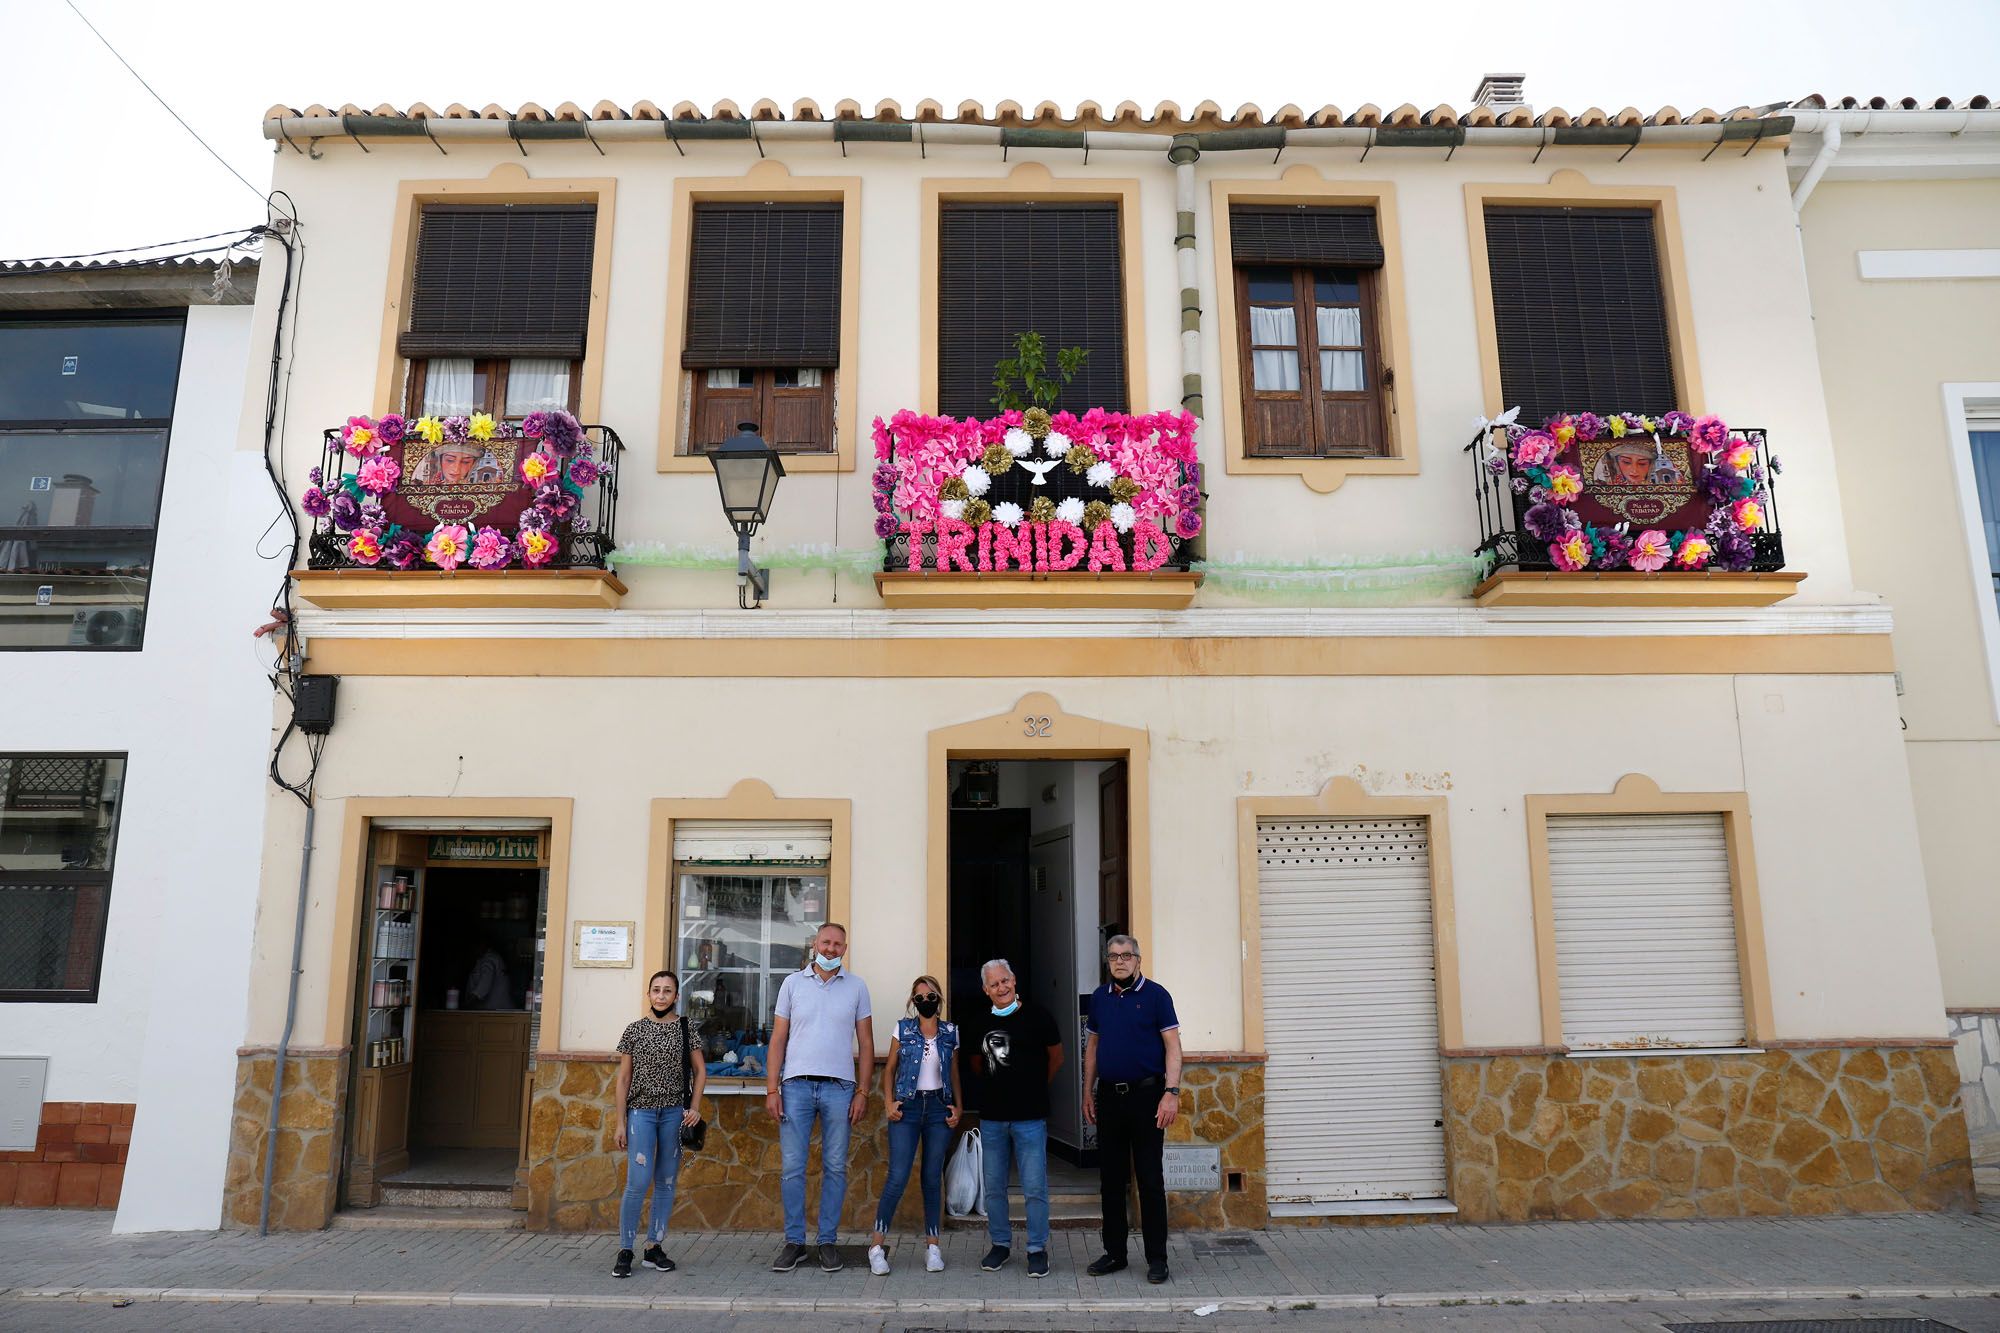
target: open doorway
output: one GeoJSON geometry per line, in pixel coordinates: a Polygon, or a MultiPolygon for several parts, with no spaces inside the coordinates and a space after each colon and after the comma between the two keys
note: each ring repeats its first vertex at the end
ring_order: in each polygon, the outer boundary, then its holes
{"type": "Polygon", "coordinates": [[[384,820],[372,828],[358,964],[353,1115],[343,1185],[348,1206],[515,1206],[532,1060],[537,1041],[546,903],[547,838],[543,830],[400,828],[384,820]]]}
{"type": "Polygon", "coordinates": [[[1102,940],[1127,929],[1129,910],[1126,761],[1122,759],[1018,760],[955,759],[949,763],[948,956],[947,989],[955,1014],[971,1014],[984,1003],[979,970],[988,959],[1007,958],[1017,974],[1021,995],[1049,1012],[1062,1032],[1065,1060],[1052,1091],[1049,1136],[1051,1155],[1080,1166],[1094,1166],[1095,1132],[1082,1121],[1081,1061],[1084,1005],[1102,977],[1102,940]]]}

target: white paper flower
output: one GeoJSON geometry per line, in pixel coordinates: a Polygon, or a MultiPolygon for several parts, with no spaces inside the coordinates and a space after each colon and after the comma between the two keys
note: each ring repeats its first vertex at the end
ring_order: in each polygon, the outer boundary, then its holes
{"type": "Polygon", "coordinates": [[[1008,528],[1013,528],[1019,525],[1025,515],[1021,506],[1013,502],[1002,502],[992,508],[992,520],[1008,528]]]}
{"type": "Polygon", "coordinates": [[[1002,443],[1015,458],[1022,458],[1033,452],[1035,445],[1034,439],[1025,431],[1017,427],[1006,430],[1002,443]]]}
{"type": "Polygon", "coordinates": [[[1111,506],[1110,513],[1112,523],[1116,531],[1122,534],[1131,531],[1136,521],[1136,512],[1130,503],[1120,502],[1111,506]]]}
{"type": "Polygon", "coordinates": [[[1085,503],[1081,498],[1071,496],[1058,503],[1056,507],[1056,515],[1059,520],[1075,525],[1080,524],[1084,515],[1085,503]]]}
{"type": "Polygon", "coordinates": [[[1067,435],[1058,431],[1050,431],[1046,436],[1043,442],[1046,453],[1052,458],[1062,458],[1071,447],[1073,443],[1067,435]]]}
{"type": "Polygon", "coordinates": [[[1086,479],[1092,486],[1107,487],[1116,479],[1118,474],[1114,465],[1107,461],[1100,461],[1089,468],[1086,474],[1086,479]]]}
{"type": "Polygon", "coordinates": [[[952,499],[941,501],[940,510],[943,517],[955,520],[962,520],[966,505],[965,501],[952,499]]]}
{"type": "Polygon", "coordinates": [[[970,464],[961,472],[961,479],[966,486],[970,496],[975,498],[983,496],[990,488],[991,478],[985,469],[977,464],[970,464]]]}

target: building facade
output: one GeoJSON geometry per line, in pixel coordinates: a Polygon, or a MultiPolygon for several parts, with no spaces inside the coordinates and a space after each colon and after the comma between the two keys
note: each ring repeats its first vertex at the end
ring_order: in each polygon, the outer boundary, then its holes
{"type": "Polygon", "coordinates": [[[267,617],[283,568],[254,554],[280,507],[256,453],[237,453],[259,264],[241,257],[174,262],[0,267],[0,479],[6,488],[0,558],[0,666],[17,707],[6,729],[0,839],[0,1061],[7,1075],[0,1205],[116,1208],[118,1231],[217,1226],[234,1062],[249,975],[263,813],[259,786],[268,751],[268,650],[248,636],[267,617]]]}
{"type": "Polygon", "coordinates": [[[1796,108],[1803,129],[1791,152],[1819,348],[1857,580],[1894,606],[1901,713],[1944,991],[1976,1157],[2000,1163],[2000,905],[1991,889],[1997,848],[1984,801],[2000,757],[2000,530],[2000,350],[1991,334],[2000,318],[2000,258],[1988,220],[2000,198],[2000,163],[1990,145],[1997,114],[1982,100],[1934,106],[1815,99],[1796,108]],[[1900,440],[1892,467],[1909,482],[1889,501],[1873,485],[1882,474],[1881,444],[1900,440]]]}
{"type": "MultiPolygon", "coordinates": [[[[952,1009],[978,1004],[978,963],[1005,954],[1073,1041],[1107,933],[1132,932],[1181,1011],[1187,1095],[1171,1136],[1177,1222],[1212,1227],[1384,1213],[1498,1219],[1783,1214],[1970,1206],[1970,1169],[1896,701],[1888,612],[1856,584],[1776,114],[1358,111],[958,109],[757,107],[272,112],[266,125],[329,299],[306,303],[297,332],[284,471],[322,517],[297,588],[307,674],[340,679],[312,812],[274,793],[224,1198],[235,1223],[316,1228],[342,1209],[395,1205],[440,1151],[486,1153],[488,1198],[548,1230],[608,1226],[624,1173],[612,1146],[611,1049],[655,968],[678,968],[710,1069],[711,1147],[683,1164],[680,1225],[775,1228],[776,1135],[761,1102],[772,995],[820,919],[845,922],[885,1040],[914,976],[942,978],[952,1009]],[[750,552],[769,584],[739,573],[708,452],[748,421],[785,469],[750,552]],[[295,1014],[273,1146],[266,1137],[285,1014],[295,1014]]],[[[879,1102],[856,1137],[847,1220],[864,1223],[882,1178],[879,1102]]],[[[1065,1084],[1051,1122],[1058,1155],[1086,1166],[1095,1148],[1065,1084]]]]}

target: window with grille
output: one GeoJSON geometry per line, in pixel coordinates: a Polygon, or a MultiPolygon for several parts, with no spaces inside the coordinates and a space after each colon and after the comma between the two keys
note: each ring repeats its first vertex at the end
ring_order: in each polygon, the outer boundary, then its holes
{"type": "Polygon", "coordinates": [[[182,313],[118,314],[0,319],[0,497],[0,649],[137,650],[142,647],[170,427],[174,410],[185,321],[182,313]]]}
{"type": "Polygon", "coordinates": [[[1559,412],[1588,410],[1661,413],[1678,407],[1655,213],[1649,209],[1486,206],[1484,216],[1495,330],[1505,406],[1520,406],[1522,421],[1538,423],[1559,412]]]}
{"type": "Polygon", "coordinates": [[[547,205],[429,204],[421,211],[411,289],[409,327],[399,338],[399,352],[410,361],[405,410],[412,415],[449,416],[484,412],[517,419],[537,410],[576,410],[588,319],[596,220],[594,203],[547,205]]]}
{"type": "Polygon", "coordinates": [[[125,764],[123,755],[0,753],[0,1001],[96,1001],[98,990],[125,764]]]}
{"type": "Polygon", "coordinates": [[[787,452],[824,452],[834,450],[834,403],[840,354],[843,212],[841,203],[762,204],[698,202],[693,209],[687,301],[687,334],[681,362],[694,379],[687,451],[700,453],[735,434],[740,423],[753,423],[769,445],[787,452]]]}
{"type": "Polygon", "coordinates": [[[1089,352],[1078,376],[1064,389],[1053,410],[1128,410],[1119,204],[1110,202],[945,203],[940,210],[938,260],[938,406],[944,415],[985,418],[994,415],[994,364],[1015,354],[1015,336],[1030,331],[1042,335],[1052,375],[1058,350],[1074,346],[1089,352]]]}
{"type": "Polygon", "coordinates": [[[1379,281],[1384,255],[1373,208],[1236,205],[1230,209],[1231,251],[1234,262],[1246,453],[1266,457],[1372,457],[1385,453],[1388,369],[1381,351],[1379,281]]]}

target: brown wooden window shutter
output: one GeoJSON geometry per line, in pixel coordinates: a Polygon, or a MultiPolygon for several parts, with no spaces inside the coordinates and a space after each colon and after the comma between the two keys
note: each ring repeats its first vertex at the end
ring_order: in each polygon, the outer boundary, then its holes
{"type": "Polygon", "coordinates": [[[1651,414],[1678,408],[1654,218],[1652,210],[1491,206],[1484,213],[1504,407],[1520,406],[1523,421],[1538,423],[1561,411],[1633,411],[1651,414]]]}
{"type": "Polygon", "coordinates": [[[1090,351],[1082,371],[1059,398],[1057,409],[1081,413],[1092,407],[1127,411],[1123,283],[1117,203],[946,203],[939,214],[938,407],[944,415],[985,418],[993,415],[993,365],[1013,355],[1015,335],[1032,330],[1042,335],[1052,371],[1058,350],[1075,345],[1090,351]]]}
{"type": "Polygon", "coordinates": [[[1375,210],[1370,207],[1322,207],[1234,205],[1230,210],[1230,238],[1234,263],[1335,265],[1358,268],[1381,268],[1385,261],[1375,210]]]}
{"type": "Polygon", "coordinates": [[[583,354],[592,276],[596,212],[594,204],[530,205],[425,205],[419,224],[408,330],[398,341],[403,356],[539,357],[580,358],[583,354]]]}
{"type": "Polygon", "coordinates": [[[835,367],[839,364],[843,213],[839,203],[779,204],[696,204],[693,213],[684,367],[696,369],[723,367],[835,367]]]}

